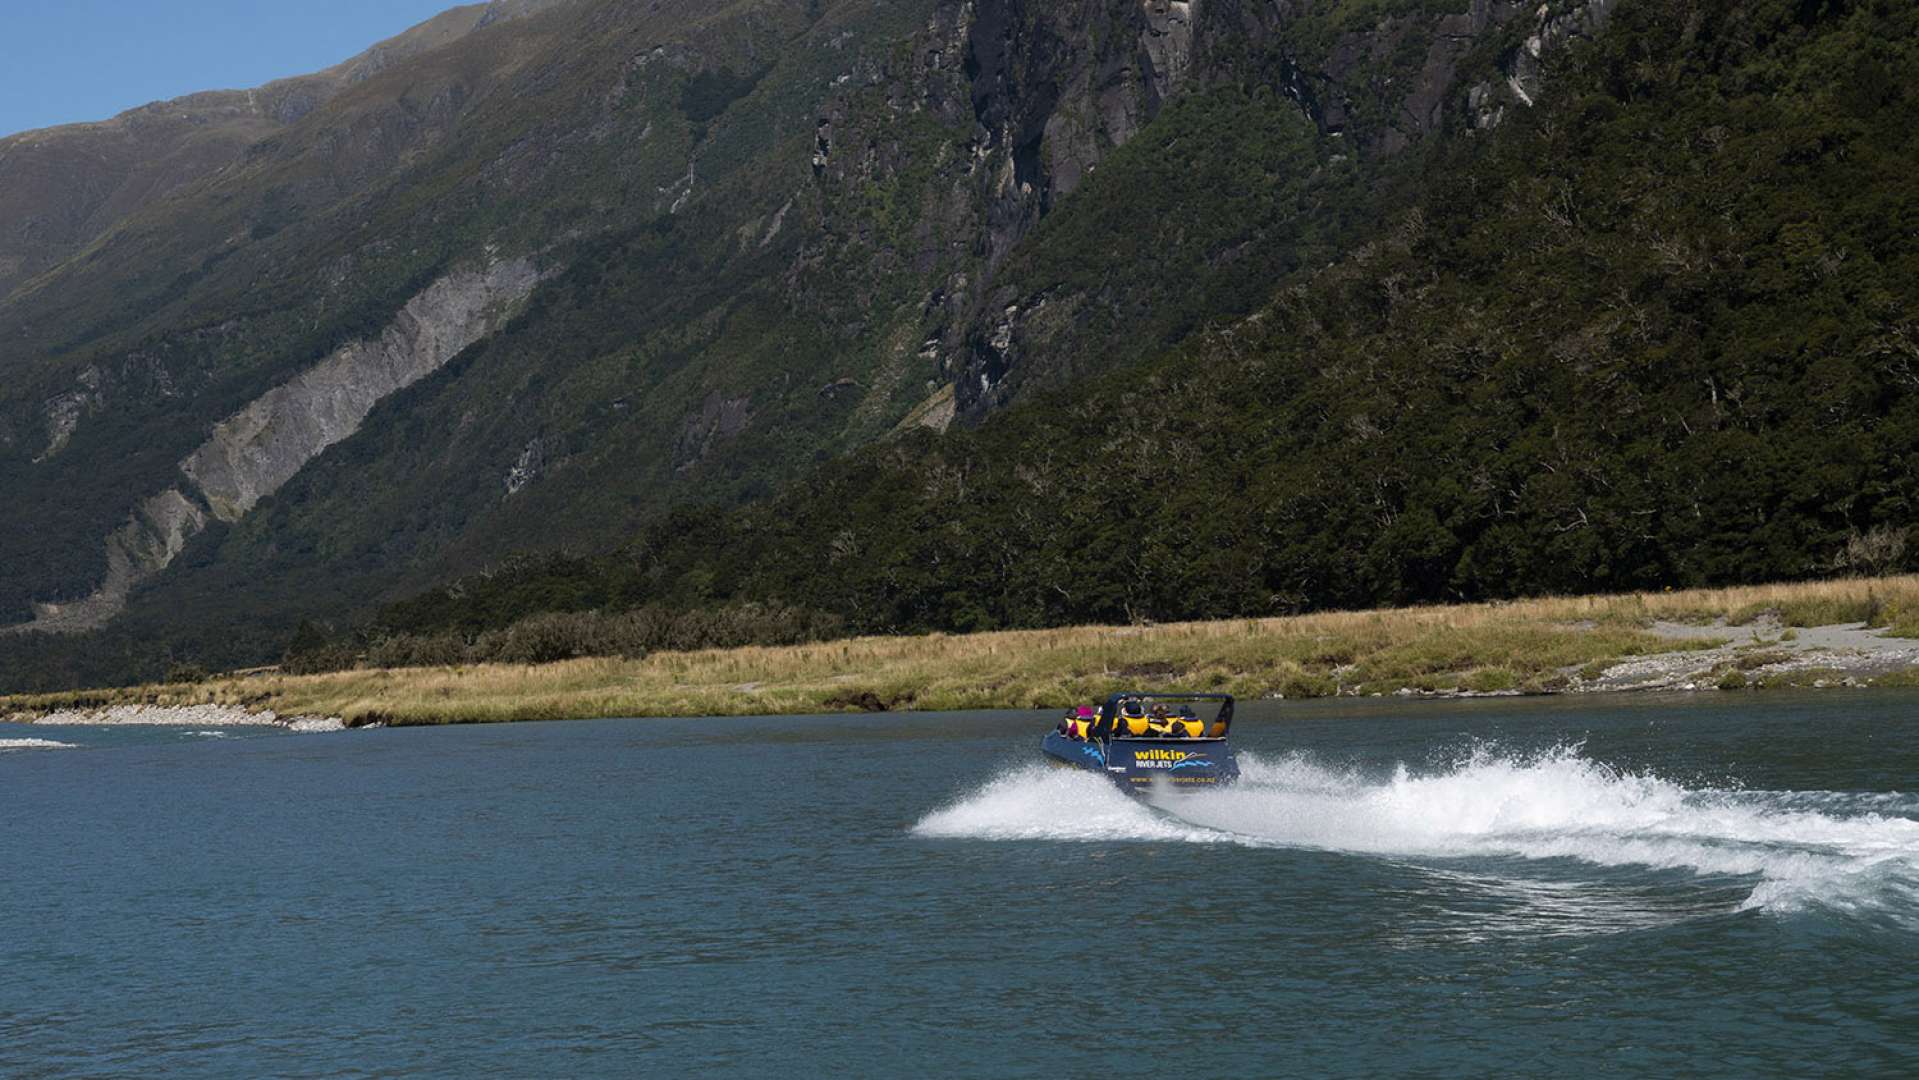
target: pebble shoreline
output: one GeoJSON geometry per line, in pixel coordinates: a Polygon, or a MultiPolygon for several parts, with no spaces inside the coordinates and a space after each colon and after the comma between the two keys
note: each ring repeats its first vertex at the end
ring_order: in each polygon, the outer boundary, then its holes
{"type": "Polygon", "coordinates": [[[124,705],[95,709],[65,710],[44,714],[17,714],[6,719],[10,722],[27,723],[43,726],[172,726],[209,728],[232,727],[277,727],[300,733],[322,733],[343,731],[347,729],[341,718],[306,716],[283,717],[270,710],[254,712],[235,706],[205,704],[186,706],[124,705]]]}

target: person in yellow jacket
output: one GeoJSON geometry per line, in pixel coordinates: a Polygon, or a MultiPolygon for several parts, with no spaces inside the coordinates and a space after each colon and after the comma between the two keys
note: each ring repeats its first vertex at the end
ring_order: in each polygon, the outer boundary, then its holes
{"type": "Polygon", "coordinates": [[[1090,737],[1096,714],[1093,708],[1086,706],[1081,706],[1076,709],[1069,709],[1058,726],[1059,733],[1075,740],[1084,741],[1090,737]]]}

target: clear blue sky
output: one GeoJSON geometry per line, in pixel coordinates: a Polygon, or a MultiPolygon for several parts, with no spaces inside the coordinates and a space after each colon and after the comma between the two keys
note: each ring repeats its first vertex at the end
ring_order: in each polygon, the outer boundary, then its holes
{"type": "Polygon", "coordinates": [[[252,87],[278,78],[323,69],[456,4],[461,0],[11,0],[0,0],[0,135],[70,122],[104,119],[131,107],[202,90],[252,87]]]}

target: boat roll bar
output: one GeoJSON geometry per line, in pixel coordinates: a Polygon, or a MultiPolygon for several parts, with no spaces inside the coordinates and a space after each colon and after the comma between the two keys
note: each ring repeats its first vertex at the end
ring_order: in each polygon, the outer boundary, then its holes
{"type": "Polygon", "coordinates": [[[1217,726],[1221,735],[1229,731],[1233,716],[1234,702],[1232,695],[1217,693],[1157,693],[1138,691],[1114,693],[1101,706],[1090,732],[1092,737],[1103,739],[1112,737],[1116,733],[1123,706],[1128,701],[1150,701],[1156,704],[1174,702],[1220,702],[1220,711],[1209,727],[1217,726]]]}

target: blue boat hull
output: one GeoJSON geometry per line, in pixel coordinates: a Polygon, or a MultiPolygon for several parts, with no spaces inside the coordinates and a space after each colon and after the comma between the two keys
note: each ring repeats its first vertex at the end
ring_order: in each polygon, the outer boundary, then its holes
{"type": "Polygon", "coordinates": [[[1162,785],[1177,791],[1196,791],[1219,787],[1236,781],[1240,772],[1234,755],[1225,738],[1125,738],[1077,740],[1055,731],[1044,736],[1041,750],[1057,763],[1105,775],[1123,789],[1137,793],[1150,791],[1162,785]]]}

